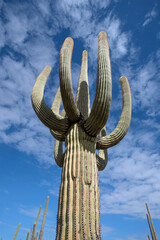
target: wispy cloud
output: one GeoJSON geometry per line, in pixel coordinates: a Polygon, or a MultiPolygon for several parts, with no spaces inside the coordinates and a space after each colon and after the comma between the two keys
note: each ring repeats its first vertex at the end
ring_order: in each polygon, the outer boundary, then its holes
{"type": "Polygon", "coordinates": [[[115,231],[116,230],[112,228],[105,225],[101,225],[101,230],[103,238],[105,236],[106,236],[110,233],[115,231]]]}
{"type": "Polygon", "coordinates": [[[36,218],[38,214],[39,209],[36,207],[33,208],[33,207],[29,209],[24,206],[20,206],[18,209],[18,212],[26,216],[28,216],[36,219],[36,218]]]}
{"type": "Polygon", "coordinates": [[[160,170],[160,164],[159,160],[160,156],[158,152],[148,142],[152,136],[152,135],[144,137],[142,133],[142,139],[141,136],[141,132],[137,132],[135,133],[131,132],[127,135],[125,140],[113,149],[110,149],[109,154],[109,161],[105,171],[100,174],[100,181],[102,184],[101,199],[102,213],[110,213],[129,214],[138,217],[146,218],[145,202],[149,202],[148,203],[152,212],[152,217],[160,218],[160,214],[159,216],[156,209],[160,207],[158,200],[160,196],[160,188],[159,184],[160,178],[158,173],[160,170]]]}
{"type": "Polygon", "coordinates": [[[152,10],[145,15],[145,19],[143,24],[141,25],[144,27],[150,23],[152,20],[153,22],[153,19],[157,16],[157,12],[155,8],[155,6],[152,10]]]}

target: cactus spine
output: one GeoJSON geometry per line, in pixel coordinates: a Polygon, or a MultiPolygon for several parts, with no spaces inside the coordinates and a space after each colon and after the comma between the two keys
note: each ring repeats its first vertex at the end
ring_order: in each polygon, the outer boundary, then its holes
{"type": "Polygon", "coordinates": [[[42,240],[44,228],[45,221],[48,207],[49,197],[48,195],[46,202],[46,204],[44,212],[43,219],[40,232],[39,236],[39,240],[42,240]]]}
{"type": "Polygon", "coordinates": [[[13,239],[14,240],[16,240],[16,238],[18,234],[21,224],[22,223],[19,223],[14,236],[13,239]]]}
{"type": "Polygon", "coordinates": [[[122,112],[117,126],[113,132],[106,136],[105,125],[109,115],[112,93],[111,67],[110,62],[108,38],[106,33],[103,31],[99,33],[98,52],[97,84],[95,97],[91,111],[90,109],[89,88],[88,81],[88,56],[87,51],[83,51],[81,69],[77,90],[76,101],[74,99],[71,76],[71,61],[73,46],[73,41],[69,36],[64,42],[60,52],[59,63],[59,67],[60,89],[58,90],[50,110],[45,103],[43,97],[45,84],[49,75],[51,70],[51,66],[46,66],[37,79],[33,88],[31,97],[34,110],[39,118],[50,130],[55,139],[55,160],[58,166],[62,167],[61,185],[59,195],[59,202],[57,218],[57,225],[56,240],[76,240],[101,239],[100,230],[100,206],[99,195],[98,172],[104,169],[108,160],[107,153],[107,149],[115,145],[120,142],[127,132],[130,124],[131,116],[131,94],[129,84],[127,78],[123,76],[120,80],[122,91],[123,101],[122,112]],[[60,116],[59,111],[61,103],[62,98],[65,113],[64,111],[60,116]],[[62,143],[65,142],[65,152],[63,153],[62,143]],[[100,152],[96,155],[96,149],[100,152]]]}

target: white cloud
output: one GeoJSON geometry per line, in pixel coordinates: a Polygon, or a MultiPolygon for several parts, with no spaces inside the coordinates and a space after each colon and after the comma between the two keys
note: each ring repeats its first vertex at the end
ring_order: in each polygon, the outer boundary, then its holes
{"type": "Polygon", "coordinates": [[[159,95],[157,90],[159,87],[159,80],[158,82],[159,77],[158,68],[159,68],[156,63],[156,61],[150,60],[150,61],[145,64],[145,65],[140,67],[137,72],[137,76],[134,81],[132,81],[131,85],[133,90],[135,103],[140,103],[142,107],[149,107],[155,108],[155,104],[158,100],[159,99],[159,95]]]}
{"type": "Polygon", "coordinates": [[[160,218],[160,214],[157,212],[157,208],[160,208],[160,205],[158,200],[160,197],[160,185],[159,187],[160,177],[159,173],[160,169],[160,165],[159,160],[160,156],[156,149],[153,146],[156,140],[151,144],[148,143],[153,138],[154,132],[144,136],[142,131],[138,131],[138,128],[136,132],[130,131],[122,142],[112,149],[109,150],[109,160],[108,165],[104,171],[100,173],[101,193],[101,211],[103,214],[108,213],[122,214],[126,214],[142,218],[146,218],[146,213],[145,202],[147,202],[151,211],[153,218],[160,218]]]}
{"type": "Polygon", "coordinates": [[[40,162],[46,163],[46,165],[54,163],[53,158],[53,139],[50,134],[48,129],[44,127],[42,123],[39,121],[34,112],[31,105],[31,93],[34,82],[36,78],[30,67],[20,62],[15,61],[8,57],[3,57],[0,69],[3,74],[1,82],[0,110],[4,113],[0,115],[0,119],[1,141],[7,144],[13,144],[16,148],[29,154],[33,154],[37,157],[40,162]]]}
{"type": "Polygon", "coordinates": [[[49,38],[46,36],[42,36],[39,38],[33,38],[29,41],[23,45],[24,50],[22,49],[21,48],[21,53],[24,53],[25,55],[28,59],[29,64],[37,70],[37,72],[41,72],[46,65],[54,66],[56,62],[57,60],[58,62],[58,53],[55,47],[54,43],[51,38],[49,38]]]}
{"type": "Polygon", "coordinates": [[[49,191],[50,194],[56,197],[60,196],[59,195],[59,190],[57,188],[56,190],[54,189],[55,190],[51,189],[49,191]]]}
{"type": "Polygon", "coordinates": [[[141,25],[144,27],[150,23],[152,20],[153,22],[153,20],[157,15],[157,11],[155,10],[155,6],[152,10],[145,15],[145,19],[143,24],[141,25]]]}
{"type": "Polygon", "coordinates": [[[5,44],[5,32],[1,19],[0,21],[0,27],[1,31],[0,44],[0,50],[5,44]]]}
{"type": "Polygon", "coordinates": [[[6,27],[7,35],[8,39],[13,42],[17,44],[22,43],[27,36],[28,27],[28,23],[26,18],[24,17],[25,18],[20,18],[20,19],[16,16],[14,15],[10,12],[8,12],[8,20],[9,20],[5,27],[6,27]]]}
{"type": "Polygon", "coordinates": [[[18,212],[22,214],[36,219],[36,218],[38,214],[39,208],[36,207],[28,209],[26,207],[22,206],[21,205],[18,209],[18,212]]]}
{"type": "Polygon", "coordinates": [[[103,237],[108,235],[110,233],[116,230],[112,228],[105,225],[101,225],[101,232],[103,237]]]}

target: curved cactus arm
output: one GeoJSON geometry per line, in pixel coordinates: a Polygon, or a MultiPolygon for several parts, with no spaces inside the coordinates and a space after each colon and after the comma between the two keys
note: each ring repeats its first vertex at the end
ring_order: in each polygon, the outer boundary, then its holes
{"type": "Polygon", "coordinates": [[[66,135],[65,137],[65,135],[60,133],[56,131],[50,130],[50,131],[52,135],[56,140],[54,141],[58,140],[56,141],[60,141],[64,142],[65,140],[66,135]]]}
{"type": "Polygon", "coordinates": [[[71,71],[71,60],[73,48],[73,42],[72,38],[68,37],[69,38],[66,38],[63,44],[60,52],[59,63],[59,70],[60,86],[61,92],[64,108],[68,117],[71,122],[75,122],[79,120],[80,116],[80,113],[75,102],[72,88],[71,71]]]}
{"type": "MultiPolygon", "coordinates": [[[[52,111],[58,115],[59,115],[59,112],[62,98],[61,100],[61,98],[60,87],[57,91],[56,95],[53,101],[51,108],[52,111]]],[[[51,128],[50,131],[53,137],[58,140],[60,141],[64,141],[65,140],[65,136],[64,134],[57,131],[53,131],[51,128]]],[[[64,118],[66,116],[65,111],[62,111],[61,116],[62,117],[64,118]]]]}
{"type": "Polygon", "coordinates": [[[132,103],[130,87],[128,81],[129,80],[125,77],[123,75],[120,79],[120,80],[122,91],[123,102],[122,111],[119,122],[113,132],[108,135],[103,137],[99,139],[97,137],[97,141],[96,148],[99,149],[106,149],[111,147],[119,143],[123,138],[126,134],[129,128],[131,119],[132,103]]]}
{"type": "Polygon", "coordinates": [[[64,156],[63,151],[63,142],[61,141],[55,140],[54,151],[54,156],[56,164],[60,167],[63,167],[64,156]]]}
{"type": "MultiPolygon", "coordinates": [[[[97,163],[98,171],[100,171],[104,170],[107,164],[108,160],[108,156],[107,149],[103,150],[103,148],[101,151],[101,148],[98,152],[98,154],[96,154],[96,159],[97,163]]],[[[99,135],[101,137],[106,136],[106,128],[104,127],[101,131],[99,135]]]]}
{"type": "Polygon", "coordinates": [[[59,112],[61,104],[62,98],[61,100],[61,95],[60,88],[58,88],[57,92],[52,103],[51,110],[58,115],[59,115],[59,112]]]}
{"type": "Polygon", "coordinates": [[[101,130],[106,123],[107,119],[108,119],[110,107],[112,95],[112,88],[111,71],[111,67],[109,53],[109,45],[108,43],[107,34],[103,31],[99,33],[98,50],[98,56],[97,77],[97,81],[96,92],[92,108],[89,117],[86,121],[84,125],[85,130],[89,135],[94,136],[101,130]]]}
{"type": "Polygon", "coordinates": [[[88,54],[86,50],[84,50],[82,56],[81,70],[79,79],[78,84],[76,99],[77,106],[79,110],[85,118],[87,118],[90,112],[90,103],[89,92],[88,75],[88,54]]]}
{"type": "Polygon", "coordinates": [[[107,164],[108,160],[108,156],[107,149],[103,150],[99,150],[98,154],[96,154],[96,159],[97,163],[98,171],[100,171],[104,170],[107,164]]]}
{"type": "Polygon", "coordinates": [[[68,119],[62,117],[56,114],[45,104],[43,96],[44,94],[44,89],[46,82],[51,70],[51,67],[47,65],[39,75],[36,80],[35,84],[33,88],[31,98],[33,107],[38,117],[42,122],[45,125],[49,128],[56,131],[63,133],[67,132],[69,126],[69,122],[68,119]]]}
{"type": "MultiPolygon", "coordinates": [[[[61,142],[65,141],[65,136],[66,138],[65,134],[62,134],[56,131],[50,130],[50,131],[52,135],[56,140],[54,141],[58,140],[59,141],[63,141],[61,142]]],[[[62,110],[61,115],[63,117],[65,117],[66,113],[65,114],[65,110],[62,110]]]]}
{"type": "MultiPolygon", "coordinates": [[[[65,139],[65,135],[61,135],[57,133],[52,131],[53,132],[51,132],[54,137],[56,133],[56,136],[54,148],[54,155],[55,161],[59,167],[62,167],[63,165],[64,156],[63,151],[63,142],[65,139]],[[53,134],[54,132],[54,136],[53,134]]],[[[65,111],[63,110],[62,109],[61,116],[65,116],[65,111]]]]}

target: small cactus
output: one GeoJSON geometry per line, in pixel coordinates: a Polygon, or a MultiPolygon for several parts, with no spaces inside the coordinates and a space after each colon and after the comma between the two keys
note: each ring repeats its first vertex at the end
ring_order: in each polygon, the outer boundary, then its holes
{"type": "Polygon", "coordinates": [[[29,233],[28,231],[26,238],[26,240],[29,240],[29,233]]]}
{"type": "Polygon", "coordinates": [[[14,236],[13,239],[14,240],[16,240],[16,238],[18,234],[21,224],[22,223],[19,223],[14,236]]]}
{"type": "Polygon", "coordinates": [[[39,236],[39,240],[42,240],[44,228],[46,216],[48,207],[49,197],[48,195],[46,202],[46,204],[44,212],[43,219],[40,232],[39,236]]]}
{"type": "Polygon", "coordinates": [[[39,119],[50,129],[51,133],[55,138],[55,160],[58,166],[62,167],[62,171],[61,184],[59,196],[59,204],[57,218],[57,227],[56,240],[76,240],[101,239],[100,228],[100,208],[99,193],[98,172],[104,169],[108,160],[107,149],[119,143],[123,138],[127,132],[131,121],[131,94],[129,84],[127,78],[123,76],[120,80],[122,90],[123,102],[122,112],[118,124],[112,133],[106,135],[105,127],[109,114],[112,95],[112,85],[108,38],[106,33],[103,31],[99,33],[98,50],[97,83],[95,97],[91,111],[90,109],[89,88],[88,81],[88,57],[87,50],[83,51],[81,69],[77,90],[76,101],[74,99],[71,76],[71,60],[73,48],[73,42],[72,38],[66,38],[60,51],[59,64],[60,89],[58,90],[52,105],[51,109],[45,104],[44,97],[44,88],[48,77],[51,71],[51,67],[47,65],[38,77],[33,88],[31,97],[33,107],[39,119]],[[62,99],[65,112],[60,115],[59,111],[62,99]],[[65,151],[63,154],[63,142],[65,142],[65,151]],[[99,152],[97,156],[96,152],[97,148],[99,152]]]}
{"type": "MultiPolygon", "coordinates": [[[[153,223],[151,215],[147,204],[146,202],[146,206],[148,214],[146,214],[148,222],[149,227],[150,229],[152,240],[158,240],[155,229],[153,223]]],[[[148,237],[149,239],[149,234],[148,237]]]]}
{"type": "Polygon", "coordinates": [[[39,232],[38,233],[37,231],[36,236],[34,240],[37,240],[39,232]]]}
{"type": "Polygon", "coordinates": [[[31,239],[32,240],[36,239],[35,238],[35,235],[38,222],[40,215],[42,207],[41,205],[40,207],[36,221],[36,222],[33,226],[32,234],[31,239]]]}

